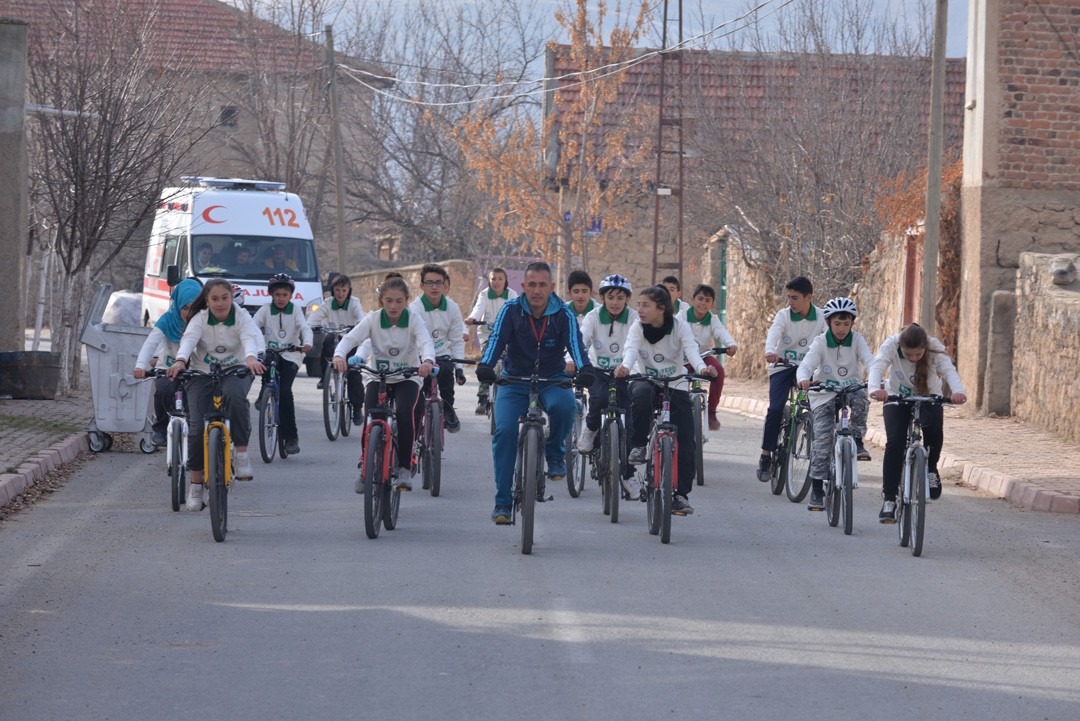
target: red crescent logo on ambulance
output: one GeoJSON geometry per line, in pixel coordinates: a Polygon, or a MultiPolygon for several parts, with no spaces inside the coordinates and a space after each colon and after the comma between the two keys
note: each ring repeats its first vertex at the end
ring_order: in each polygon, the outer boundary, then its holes
{"type": "Polygon", "coordinates": [[[214,220],[210,215],[211,211],[219,208],[223,208],[225,206],[218,205],[214,205],[206,208],[202,213],[202,218],[209,223],[213,223],[218,224],[226,221],[220,220],[214,220]]]}

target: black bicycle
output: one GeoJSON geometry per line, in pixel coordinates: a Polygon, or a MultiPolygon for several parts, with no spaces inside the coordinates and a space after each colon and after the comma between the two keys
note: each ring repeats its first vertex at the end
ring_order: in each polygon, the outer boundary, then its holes
{"type": "MultiPolygon", "coordinates": [[[[770,490],[775,496],[784,491],[791,502],[798,503],[804,500],[811,487],[810,469],[813,435],[813,426],[808,394],[793,383],[789,390],[789,396],[782,413],[782,420],[777,445],[773,452],[770,470],[770,490]]],[[[797,369],[799,363],[781,358],[775,365],[797,369]]]]}
{"type": "Polygon", "coordinates": [[[259,444],[261,457],[265,463],[272,463],[277,452],[283,460],[288,456],[284,439],[279,432],[280,414],[280,390],[279,371],[282,355],[288,352],[303,351],[300,346],[291,345],[281,348],[267,349],[260,360],[268,367],[265,376],[266,380],[261,390],[256,404],[259,411],[259,444]]]}
{"type": "Polygon", "coordinates": [[[924,405],[943,405],[949,402],[947,398],[940,396],[904,396],[890,395],[886,402],[901,405],[908,405],[913,407],[908,424],[903,473],[896,500],[896,513],[900,545],[905,548],[910,544],[912,555],[918,557],[922,552],[925,530],[925,511],[929,494],[929,475],[926,449],[922,444],[922,426],[921,410],[924,405]]]}
{"type": "Polygon", "coordinates": [[[627,384],[628,379],[616,379],[614,372],[594,367],[593,372],[606,378],[608,382],[608,403],[601,416],[601,423],[591,455],[591,475],[598,483],[601,489],[603,514],[610,517],[611,523],[617,523],[619,515],[619,501],[624,494],[621,483],[624,475],[627,448],[629,441],[626,430],[626,412],[619,404],[619,387],[627,384]]]}
{"type": "MultiPolygon", "coordinates": [[[[334,368],[332,363],[328,363],[322,379],[323,401],[323,416],[325,433],[330,441],[334,441],[340,436],[345,437],[349,435],[351,427],[351,407],[346,386],[346,375],[339,372],[334,368]]],[[[321,326],[312,327],[313,334],[324,330],[338,340],[351,330],[351,326],[336,328],[321,326]]]]}
{"type": "Polygon", "coordinates": [[[566,452],[565,456],[566,470],[566,482],[570,496],[574,498],[579,497],[584,488],[587,469],[588,454],[579,452],[577,446],[586,413],[586,400],[583,387],[575,387],[575,401],[576,411],[573,426],[566,442],[566,452]]]}
{"type": "MultiPolygon", "coordinates": [[[[173,398],[173,406],[168,409],[169,419],[166,434],[166,447],[167,471],[170,478],[171,498],[171,507],[174,512],[179,512],[186,499],[186,490],[188,419],[188,413],[184,383],[177,383],[173,398]]],[[[159,368],[147,373],[148,377],[167,377],[167,369],[159,368]]]]}

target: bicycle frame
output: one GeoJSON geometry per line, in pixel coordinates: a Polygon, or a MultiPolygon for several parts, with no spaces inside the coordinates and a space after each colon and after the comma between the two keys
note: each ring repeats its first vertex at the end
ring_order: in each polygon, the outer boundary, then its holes
{"type": "Polygon", "coordinates": [[[183,384],[179,383],[176,388],[173,409],[169,411],[170,418],[166,435],[166,458],[171,460],[173,451],[174,435],[178,435],[180,444],[180,456],[182,464],[186,467],[188,460],[188,450],[186,441],[188,433],[188,424],[186,402],[186,395],[183,384]]]}

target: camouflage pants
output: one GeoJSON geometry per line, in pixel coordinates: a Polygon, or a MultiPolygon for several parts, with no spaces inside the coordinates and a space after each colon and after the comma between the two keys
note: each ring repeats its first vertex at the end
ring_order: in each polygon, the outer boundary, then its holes
{"type": "MultiPolygon", "coordinates": [[[[813,444],[811,454],[811,478],[824,480],[829,476],[832,460],[834,441],[834,430],[836,423],[836,410],[834,402],[827,402],[812,410],[813,428],[813,444]]],[[[864,390],[849,396],[851,405],[850,427],[855,438],[860,442],[866,431],[869,406],[869,399],[864,390]]]]}

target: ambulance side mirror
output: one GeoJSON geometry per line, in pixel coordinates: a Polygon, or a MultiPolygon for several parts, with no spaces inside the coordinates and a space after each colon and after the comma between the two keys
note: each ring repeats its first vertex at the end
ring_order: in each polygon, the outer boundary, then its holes
{"type": "Polygon", "coordinates": [[[167,268],[167,284],[170,288],[174,287],[180,283],[180,275],[178,265],[169,265],[167,268]]]}

